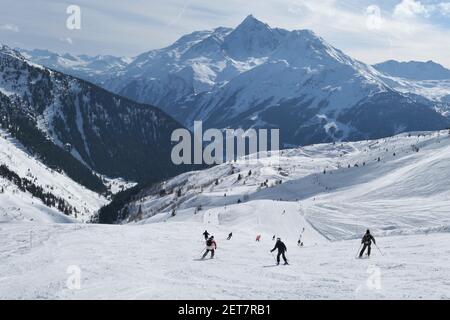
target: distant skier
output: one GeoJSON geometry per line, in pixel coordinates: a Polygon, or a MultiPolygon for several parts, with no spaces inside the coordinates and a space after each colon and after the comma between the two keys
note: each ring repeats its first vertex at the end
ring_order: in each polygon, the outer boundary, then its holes
{"type": "Polygon", "coordinates": [[[274,241],[276,236],[277,235],[273,235],[272,241],[274,241]]]}
{"type": "Polygon", "coordinates": [[[282,242],[280,238],[277,238],[277,241],[274,247],[270,252],[272,252],[276,250],[278,250],[277,259],[277,265],[279,265],[280,261],[280,256],[282,256],[285,263],[283,264],[288,265],[288,263],[287,259],[285,255],[285,252],[287,252],[287,248],[285,244],[282,242]]]}
{"type": "Polygon", "coordinates": [[[232,237],[232,233],[228,233],[230,234],[228,235],[227,240],[230,240],[232,237]]]}
{"type": "Polygon", "coordinates": [[[260,242],[261,236],[260,234],[256,236],[256,242],[260,242]]]}
{"type": "Polygon", "coordinates": [[[372,241],[376,246],[376,242],[374,237],[370,234],[370,230],[368,229],[363,237],[361,241],[361,244],[363,244],[363,247],[359,255],[360,259],[362,257],[366,248],[368,249],[368,251],[367,253],[370,258],[371,249],[371,245],[372,241]]]}
{"type": "Polygon", "coordinates": [[[214,239],[214,236],[211,236],[210,238],[206,240],[206,250],[202,257],[203,260],[206,256],[207,256],[210,251],[211,253],[211,259],[215,258],[214,257],[215,251],[217,249],[217,245],[214,239]]]}
{"type": "Polygon", "coordinates": [[[305,231],[305,228],[303,228],[299,236],[299,239],[297,245],[302,247],[303,245],[302,239],[304,231],[305,231]]]}
{"type": "Polygon", "coordinates": [[[208,240],[209,235],[210,235],[206,229],[204,233],[203,234],[203,235],[206,241],[207,240],[208,240]]]}

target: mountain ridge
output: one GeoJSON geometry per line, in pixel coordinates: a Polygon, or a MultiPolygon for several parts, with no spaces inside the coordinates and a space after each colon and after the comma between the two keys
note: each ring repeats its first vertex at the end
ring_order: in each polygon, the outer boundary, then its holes
{"type": "Polygon", "coordinates": [[[147,182],[161,178],[184,169],[171,165],[170,157],[171,147],[170,136],[173,130],[183,127],[159,109],[149,105],[140,104],[107,91],[86,81],[30,63],[26,58],[10,48],[4,47],[0,51],[0,97],[2,101],[2,126],[16,137],[28,148],[47,161],[63,166],[69,162],[78,169],[72,169],[72,176],[84,171],[88,175],[91,170],[112,177],[120,177],[134,181],[147,182]]]}
{"type": "Polygon", "coordinates": [[[374,67],[352,58],[330,44],[310,30],[286,30],[272,27],[250,15],[234,29],[221,27],[207,31],[199,31],[186,35],[167,47],[149,51],[135,57],[133,61],[114,76],[103,82],[102,87],[136,101],[156,105],[187,127],[192,128],[194,120],[202,120],[207,128],[288,128],[282,136],[282,145],[301,145],[323,142],[380,137],[378,132],[359,129],[351,124],[358,120],[348,116],[364,109],[383,123],[393,123],[378,130],[394,136],[400,127],[406,130],[437,130],[447,127],[450,117],[450,82],[421,82],[397,78],[379,71],[374,67]],[[428,125],[422,125],[407,113],[391,112],[397,115],[394,122],[384,116],[386,97],[391,97],[389,104],[404,112],[407,105],[415,115],[427,120],[428,125]],[[379,112],[364,107],[364,103],[369,104],[379,112]]]}
{"type": "Polygon", "coordinates": [[[408,61],[402,62],[394,60],[389,60],[384,62],[373,65],[378,71],[383,72],[391,76],[421,81],[422,80],[450,80],[450,70],[446,68],[440,64],[435,62],[431,60],[425,62],[419,61],[408,61]]]}

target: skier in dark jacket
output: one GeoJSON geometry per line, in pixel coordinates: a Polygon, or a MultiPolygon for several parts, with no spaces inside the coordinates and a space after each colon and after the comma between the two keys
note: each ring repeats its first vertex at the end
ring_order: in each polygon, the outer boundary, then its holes
{"type": "Polygon", "coordinates": [[[368,256],[370,257],[371,250],[371,246],[372,240],[375,245],[376,243],[375,238],[370,234],[370,230],[367,230],[361,241],[361,244],[363,244],[363,247],[359,255],[360,259],[362,257],[366,248],[368,249],[368,256]]]}
{"type": "Polygon", "coordinates": [[[214,239],[214,236],[211,236],[210,238],[206,240],[206,250],[202,257],[203,260],[207,255],[210,251],[211,253],[211,259],[215,258],[214,257],[215,251],[217,249],[217,245],[214,239]]]}
{"type": "Polygon", "coordinates": [[[285,263],[283,264],[287,265],[288,263],[287,259],[285,255],[285,252],[287,252],[287,248],[285,244],[282,242],[280,238],[277,238],[277,241],[274,247],[270,252],[272,252],[276,250],[278,250],[277,259],[277,265],[279,265],[280,261],[280,256],[282,256],[285,263]]]}
{"type": "Polygon", "coordinates": [[[209,234],[207,230],[206,229],[204,233],[203,233],[205,240],[208,240],[209,234]]]}
{"type": "Polygon", "coordinates": [[[230,240],[232,237],[232,233],[228,233],[230,234],[228,235],[227,240],[230,240]]]}

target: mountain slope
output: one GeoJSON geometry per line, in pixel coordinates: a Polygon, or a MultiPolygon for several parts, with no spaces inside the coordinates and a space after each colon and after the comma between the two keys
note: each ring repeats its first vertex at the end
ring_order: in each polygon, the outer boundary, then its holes
{"type": "Polygon", "coordinates": [[[22,54],[27,59],[37,64],[42,65],[50,69],[54,70],[80,78],[99,85],[103,83],[113,75],[120,72],[122,70],[132,61],[132,58],[121,57],[117,57],[109,55],[100,55],[94,56],[82,55],[60,54],[46,50],[35,49],[33,50],[28,50],[17,48],[16,50],[22,54]]]}
{"type": "Polygon", "coordinates": [[[450,80],[450,70],[443,67],[443,66],[432,61],[423,62],[415,61],[403,62],[399,62],[394,60],[390,60],[374,65],[373,67],[381,72],[391,76],[403,78],[411,80],[450,80]]]}
{"type": "Polygon", "coordinates": [[[415,95],[417,99],[425,98],[433,102],[435,109],[441,114],[448,118],[450,117],[450,70],[446,69],[441,65],[431,61],[425,62],[399,62],[392,60],[377,64],[373,67],[382,73],[381,78],[394,89],[404,94],[415,95]]]}
{"type": "Polygon", "coordinates": [[[250,15],[235,29],[218,28],[212,31],[196,32],[182,38],[171,46],[142,54],[132,63],[112,82],[104,84],[113,90],[136,100],[155,103],[187,127],[192,127],[194,120],[203,120],[207,128],[281,128],[281,141],[286,145],[299,145],[340,140],[353,140],[392,135],[402,131],[443,129],[449,125],[445,110],[427,98],[417,99],[411,96],[405,104],[405,97],[409,97],[409,92],[399,91],[397,81],[389,78],[372,67],[353,59],[308,30],[289,31],[270,27],[250,15]],[[349,120],[349,114],[364,113],[366,117],[375,117],[381,124],[388,122],[393,123],[377,129],[356,127],[351,124],[359,121],[354,117],[349,120]],[[424,118],[433,120],[424,125],[410,116],[401,117],[405,110],[424,118]],[[397,116],[393,118],[386,117],[385,104],[390,105],[397,116]]]}
{"type": "Polygon", "coordinates": [[[1,273],[0,299],[205,299],[260,300],[283,299],[448,299],[449,243],[449,233],[388,237],[375,236],[384,256],[373,246],[371,258],[359,260],[354,258],[360,243],[359,239],[329,243],[306,242],[303,248],[296,247],[296,241],[290,241],[281,235],[288,248],[287,256],[292,266],[276,266],[270,251],[274,244],[269,237],[262,236],[260,243],[255,242],[255,233],[242,227],[230,241],[225,240],[231,228],[226,224],[217,226],[201,222],[173,222],[139,226],[69,225],[17,225],[11,224],[0,226],[0,237],[5,240],[0,243],[1,273]],[[201,235],[205,228],[214,233],[219,246],[214,260],[197,261],[204,246],[201,235]],[[81,285],[78,291],[67,287],[68,272],[76,269],[66,269],[75,263],[82,270],[81,285]],[[36,277],[36,268],[42,271],[41,276],[36,277]]]}
{"type": "MultiPolygon", "coordinates": [[[[269,204],[261,204],[260,201],[274,201],[271,213],[283,220],[283,211],[300,214],[322,236],[329,240],[341,240],[355,238],[368,227],[379,235],[410,234],[414,233],[435,232],[450,228],[450,216],[446,208],[450,205],[447,181],[450,177],[450,172],[446,166],[450,157],[450,138],[449,131],[404,134],[384,139],[334,144],[320,144],[302,148],[282,151],[278,162],[275,156],[251,161],[241,159],[234,163],[223,164],[207,170],[187,173],[164,182],[164,193],[160,193],[162,185],[142,191],[121,210],[127,213],[123,222],[155,223],[165,221],[198,221],[204,218],[213,221],[219,220],[245,225],[245,221],[255,218],[255,210],[249,210],[253,206],[268,208],[269,204]]],[[[270,230],[282,222],[270,223],[267,217],[264,223],[252,224],[255,233],[260,231],[266,238],[272,235],[270,230]]],[[[298,234],[298,228],[290,229],[289,224],[282,233],[293,241],[298,234]]]]}
{"type": "Polygon", "coordinates": [[[355,140],[393,135],[403,131],[428,130],[438,130],[450,126],[450,80],[446,79],[448,70],[435,63],[401,63],[393,61],[371,66],[351,58],[309,30],[297,30],[291,31],[271,27],[249,15],[240,25],[233,29],[222,27],[207,31],[197,31],[183,37],[168,47],[144,53],[117,68],[103,69],[110,77],[99,76],[102,87],[136,101],[156,105],[187,127],[192,128],[194,120],[202,120],[205,128],[280,128],[281,142],[283,146],[304,145],[322,142],[355,140]],[[364,119],[372,118],[380,125],[376,127],[356,118],[356,113],[364,119]]]}
{"type": "Polygon", "coordinates": [[[32,64],[17,52],[4,46],[0,52],[0,97],[2,101],[2,124],[23,143],[46,160],[50,157],[42,148],[43,142],[35,139],[39,132],[49,137],[47,144],[57,145],[62,152],[53,158],[60,166],[63,159],[61,154],[65,151],[65,158],[75,158],[91,169],[111,177],[121,177],[136,181],[155,181],[184,169],[173,166],[170,160],[171,143],[170,136],[173,130],[181,127],[181,125],[155,107],[137,103],[113,94],[82,80],[32,64]]]}
{"type": "Polygon", "coordinates": [[[186,173],[169,180],[160,186],[145,190],[128,204],[129,215],[122,225],[0,224],[0,241],[1,274],[0,299],[237,299],[415,299],[448,299],[450,204],[449,177],[450,131],[416,132],[378,140],[316,145],[283,151],[278,162],[274,156],[256,162],[240,160],[201,171],[186,173]],[[361,244],[361,237],[368,227],[377,240],[370,258],[355,259],[361,244]],[[285,241],[290,266],[276,266],[275,257],[269,252],[274,246],[273,235],[285,241]],[[203,233],[205,229],[215,236],[218,246],[214,259],[199,260],[204,247],[203,233]],[[73,266],[75,260],[82,273],[80,290],[67,288],[67,266],[73,266]],[[30,263],[44,272],[38,278],[30,263]],[[296,246],[300,235],[304,246],[296,246]],[[234,236],[229,240],[225,240],[231,231],[234,236]],[[255,242],[256,235],[261,235],[261,241],[255,242]]]}
{"type": "Polygon", "coordinates": [[[31,222],[35,223],[89,221],[99,208],[108,202],[104,197],[73,181],[66,175],[48,167],[28,154],[22,145],[8,133],[0,130],[0,222],[31,222]]]}

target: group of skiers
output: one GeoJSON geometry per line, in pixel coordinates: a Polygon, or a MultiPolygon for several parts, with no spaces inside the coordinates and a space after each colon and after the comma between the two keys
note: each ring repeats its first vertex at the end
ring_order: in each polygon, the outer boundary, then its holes
{"type": "MultiPolygon", "coordinates": [[[[376,239],[371,235],[370,230],[367,230],[363,237],[361,241],[362,248],[359,254],[359,258],[362,258],[366,249],[367,249],[367,254],[370,258],[371,251],[371,247],[372,241],[376,246],[376,239]]],[[[203,259],[211,252],[211,259],[213,259],[217,248],[217,244],[213,236],[209,234],[207,230],[203,233],[206,243],[206,248],[202,258],[203,259]]],[[[280,240],[282,239],[278,237],[274,247],[270,252],[272,253],[276,250],[278,250],[276,260],[278,266],[280,263],[280,259],[282,256],[285,266],[289,264],[285,254],[287,252],[287,248],[285,244],[280,240]]],[[[303,246],[303,243],[300,238],[298,242],[298,246],[303,246]]],[[[256,241],[260,242],[261,235],[257,235],[256,241]]],[[[230,240],[232,236],[231,232],[226,239],[230,240]]],[[[272,239],[275,240],[275,234],[272,239]]],[[[304,227],[302,232],[304,232],[304,227]]]]}
{"type": "MultiPolygon", "coordinates": [[[[215,254],[215,250],[217,249],[217,244],[215,240],[214,241],[214,236],[210,235],[208,231],[206,229],[203,234],[204,237],[206,242],[206,246],[205,251],[202,257],[202,259],[206,258],[206,257],[210,252],[211,256],[210,254],[211,259],[213,259],[215,254]]],[[[279,265],[280,261],[280,257],[282,257],[284,261],[284,264],[287,265],[288,263],[287,259],[285,255],[285,252],[287,252],[287,248],[285,244],[281,241],[281,238],[277,238],[277,240],[274,247],[270,252],[272,253],[273,251],[278,250],[277,257],[277,265],[279,265]]],[[[227,238],[227,240],[230,240],[232,236],[232,233],[230,233],[227,238]]],[[[258,235],[257,237],[257,241],[259,241],[262,235],[258,235]]]]}

